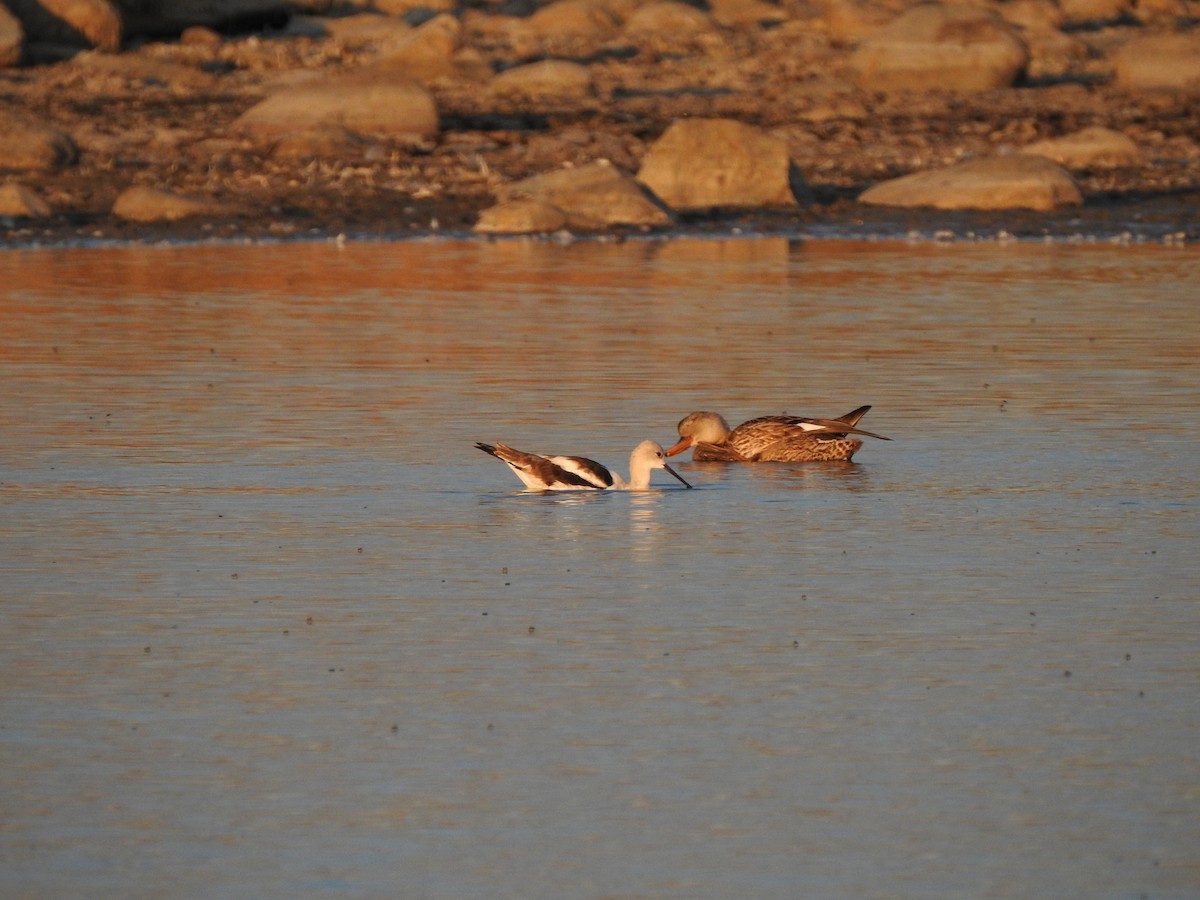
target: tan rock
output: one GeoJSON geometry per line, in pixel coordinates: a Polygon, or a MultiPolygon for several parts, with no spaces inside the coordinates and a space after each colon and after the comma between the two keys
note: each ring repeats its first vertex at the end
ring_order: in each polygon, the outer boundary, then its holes
{"type": "Polygon", "coordinates": [[[807,122],[820,122],[835,119],[865,119],[869,114],[858,89],[848,82],[832,78],[822,78],[798,83],[791,87],[790,95],[803,104],[797,111],[797,118],[807,122]]]}
{"type": "Polygon", "coordinates": [[[203,26],[192,26],[183,30],[180,36],[180,44],[184,46],[203,47],[216,47],[224,43],[224,38],[217,32],[210,28],[203,26]]]}
{"type": "Polygon", "coordinates": [[[671,214],[652,199],[634,179],[620,172],[606,161],[602,160],[577,168],[562,169],[529,178],[506,186],[497,192],[501,201],[535,200],[557,207],[566,215],[568,228],[595,229],[613,225],[662,226],[671,222],[671,214]]]}
{"type": "Polygon", "coordinates": [[[586,66],[563,60],[547,60],[512,68],[495,76],[487,85],[487,92],[494,97],[517,97],[535,101],[576,102],[593,96],[593,85],[591,73],[586,66]]]}
{"type": "Polygon", "coordinates": [[[787,12],[777,6],[762,0],[710,0],[709,6],[712,19],[722,26],[729,28],[738,28],[778,24],[788,19],[787,12]]]}
{"type": "Polygon", "coordinates": [[[931,207],[941,209],[999,209],[1020,208],[1044,211],[1082,203],[1082,195],[1066,169],[1044,157],[1019,155],[987,158],[962,163],[943,169],[915,173],[875,185],[859,196],[859,202],[876,205],[906,207],[931,207]]]}
{"type": "Polygon", "coordinates": [[[549,233],[562,230],[568,227],[569,217],[564,211],[550,203],[539,200],[526,199],[504,202],[482,211],[474,227],[476,232],[494,234],[524,234],[549,233]]]}
{"type": "Polygon", "coordinates": [[[183,196],[171,192],[143,186],[133,186],[121,193],[115,201],[112,212],[115,217],[137,222],[166,222],[198,217],[215,217],[231,215],[232,210],[229,206],[214,201],[183,196]]]}
{"type": "Polygon", "coordinates": [[[1035,142],[1022,148],[1021,153],[1041,156],[1052,160],[1074,170],[1135,165],[1142,164],[1142,155],[1136,143],[1124,133],[1110,129],[1096,126],[1086,128],[1069,135],[1035,142]]]}
{"type": "Polygon", "coordinates": [[[1067,25],[1083,25],[1104,22],[1115,22],[1129,15],[1133,6],[1132,0],[1058,0],[1067,25]]]}
{"type": "Polygon", "coordinates": [[[8,0],[14,12],[21,19],[28,41],[83,47],[92,47],[107,52],[116,52],[120,48],[122,33],[122,18],[116,7],[107,0],[8,0]]]}
{"type": "Polygon", "coordinates": [[[1061,31],[1050,29],[1038,29],[1025,31],[1024,39],[1029,50],[1030,58],[1026,71],[1027,77],[1031,79],[1062,77],[1076,70],[1090,58],[1091,51],[1087,44],[1074,35],[1061,31]]]}
{"type": "Polygon", "coordinates": [[[608,14],[613,21],[619,24],[625,21],[643,4],[644,0],[588,0],[608,14]]]}
{"type": "Polygon", "coordinates": [[[1194,7],[1194,0],[1137,0],[1134,6],[1133,14],[1140,23],[1168,23],[1172,24],[1194,18],[1192,11],[1194,7]]]}
{"type": "Polygon", "coordinates": [[[536,56],[542,53],[542,40],[529,25],[529,19],[509,15],[489,14],[477,9],[465,9],[460,18],[464,31],[464,41],[467,45],[494,48],[505,48],[507,57],[518,59],[536,56]]]}
{"type": "Polygon", "coordinates": [[[291,86],[274,93],[244,113],[234,123],[235,130],[262,138],[277,138],[289,132],[306,130],[321,124],[337,124],[360,134],[423,141],[437,134],[439,126],[438,112],[430,92],[414,82],[401,78],[391,78],[369,73],[325,79],[318,82],[291,86]]]}
{"type": "Polygon", "coordinates": [[[24,40],[24,31],[19,20],[0,2],[0,69],[18,65],[22,57],[22,48],[24,40]]]}
{"type": "Polygon", "coordinates": [[[714,32],[714,25],[709,16],[694,7],[675,0],[656,0],[638,8],[625,23],[624,34],[631,37],[654,35],[670,36],[676,38],[714,32]]]}
{"type": "Polygon", "coordinates": [[[1013,27],[985,8],[961,4],[948,6],[924,5],[915,7],[869,37],[850,57],[848,65],[860,86],[873,90],[936,90],[979,91],[1011,86],[1023,72],[1029,60],[1028,50],[1013,27]]]}
{"type": "Polygon", "coordinates": [[[90,75],[98,74],[123,83],[127,87],[137,88],[145,84],[161,85],[169,87],[178,92],[208,89],[215,83],[216,77],[198,67],[137,54],[111,54],[94,51],[86,51],[76,55],[72,63],[90,75]]]}
{"type": "Polygon", "coordinates": [[[334,17],[296,17],[296,28],[319,29],[322,35],[348,46],[359,47],[378,46],[402,39],[412,34],[413,28],[401,18],[372,11],[334,17]]]}
{"type": "Polygon", "coordinates": [[[448,13],[453,11],[455,7],[455,0],[372,0],[373,8],[385,14],[400,17],[417,10],[425,9],[440,13],[448,13]]]}
{"type": "Polygon", "coordinates": [[[995,7],[1005,21],[1031,31],[1045,31],[1061,29],[1067,20],[1060,5],[1052,0],[1010,0],[995,7]]]}
{"type": "Polygon", "coordinates": [[[0,111],[0,165],[0,171],[48,171],[74,163],[78,157],[78,149],[74,141],[68,134],[54,127],[8,116],[0,111]]]}
{"type": "Polygon", "coordinates": [[[378,65],[403,74],[418,81],[425,82],[457,74],[458,70],[455,57],[461,46],[462,28],[457,18],[444,14],[431,19],[404,35],[385,42],[379,49],[378,65]]]}
{"type": "Polygon", "coordinates": [[[278,159],[319,159],[342,160],[362,152],[369,144],[369,140],[335,123],[321,123],[308,128],[283,134],[270,150],[270,157],[278,159]]]}
{"type": "Polygon", "coordinates": [[[879,3],[868,0],[828,0],[824,5],[824,17],[826,29],[833,40],[841,42],[852,42],[869,37],[895,18],[895,12],[879,3]]]}
{"type": "Polygon", "coordinates": [[[741,207],[776,207],[796,204],[789,182],[790,162],[786,143],[744,123],[726,119],[683,119],[673,123],[649,149],[637,177],[670,207],[680,210],[702,209],[720,206],[741,207]]]}
{"type": "Polygon", "coordinates": [[[618,24],[614,16],[603,6],[590,0],[558,0],[540,8],[527,19],[528,27],[539,37],[580,37],[600,41],[612,36],[615,32],[618,24]]]}
{"type": "Polygon", "coordinates": [[[1113,55],[1117,84],[1122,87],[1136,89],[1157,89],[1200,90],[1200,32],[1191,31],[1182,33],[1158,35],[1135,39],[1118,48],[1113,55]]]}
{"type": "Polygon", "coordinates": [[[18,183],[7,183],[0,186],[0,216],[18,218],[31,218],[36,219],[47,218],[52,215],[52,210],[48,203],[32,190],[25,186],[18,183]]]}

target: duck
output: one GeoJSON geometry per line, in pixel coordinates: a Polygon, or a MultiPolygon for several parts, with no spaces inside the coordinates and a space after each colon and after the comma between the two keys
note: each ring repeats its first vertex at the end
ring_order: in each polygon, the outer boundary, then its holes
{"type": "Polygon", "coordinates": [[[668,458],[689,448],[693,448],[693,461],[750,462],[849,461],[864,443],[848,435],[855,434],[886,440],[892,439],[855,427],[872,406],[866,405],[835,419],[808,418],[783,415],[765,416],[750,420],[732,429],[721,415],[706,411],[693,412],[679,422],[677,428],[680,441],[665,451],[668,458]]]}
{"type": "Polygon", "coordinates": [[[666,462],[664,448],[653,440],[644,440],[632,452],[630,458],[630,476],[627,481],[620,474],[589,458],[576,456],[543,455],[518,450],[499,442],[492,444],[476,442],[476,448],[499,459],[507,464],[530,491],[605,490],[642,491],[649,490],[652,470],[663,469],[689,489],[693,487],[666,462]]]}

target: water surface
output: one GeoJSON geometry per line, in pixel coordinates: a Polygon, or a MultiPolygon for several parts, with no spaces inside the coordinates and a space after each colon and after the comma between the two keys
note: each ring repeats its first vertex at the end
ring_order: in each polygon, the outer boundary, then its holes
{"type": "Polygon", "coordinates": [[[527,242],[41,250],[0,253],[0,797],[0,890],[13,897],[1194,897],[1200,894],[1200,569],[1199,254],[1189,247],[862,244],[761,239],[547,245],[527,242]],[[587,454],[627,472],[629,450],[647,436],[668,444],[684,413],[836,415],[872,403],[863,425],[895,440],[867,442],[854,463],[737,467],[681,462],[692,492],[657,472],[655,493],[535,495],[472,442],[501,440],[525,449],[587,454]]]}

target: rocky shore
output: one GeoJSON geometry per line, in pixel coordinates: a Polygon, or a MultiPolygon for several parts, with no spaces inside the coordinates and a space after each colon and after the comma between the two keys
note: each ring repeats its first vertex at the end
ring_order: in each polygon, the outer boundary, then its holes
{"type": "Polygon", "coordinates": [[[429,233],[580,234],[775,232],[845,235],[1038,236],[1186,242],[1200,238],[1200,1],[1179,0],[1013,0],[919,5],[906,0],[655,0],[574,0],[453,3],[449,0],[215,0],[171,3],[142,0],[5,0],[0,19],[0,240],[7,247],[95,241],[402,237],[429,233]]]}

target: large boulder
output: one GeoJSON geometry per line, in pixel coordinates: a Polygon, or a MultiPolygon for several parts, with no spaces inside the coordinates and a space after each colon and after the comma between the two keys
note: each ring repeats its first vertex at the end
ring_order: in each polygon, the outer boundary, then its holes
{"type": "Polygon", "coordinates": [[[790,160],[786,143],[750,125],[727,119],[683,119],[673,123],[651,147],[636,177],[671,207],[678,210],[704,209],[721,206],[736,207],[773,207],[795,205],[795,198],[790,187],[790,160]]]}
{"type": "Polygon", "coordinates": [[[28,41],[33,42],[95,48],[107,52],[115,52],[120,48],[122,33],[122,18],[116,7],[108,0],[7,0],[22,23],[28,41]]]}
{"type": "Polygon", "coordinates": [[[1116,83],[1122,87],[1134,89],[1166,89],[1195,91],[1200,89],[1200,32],[1191,32],[1157,35],[1132,40],[1117,49],[1114,54],[1116,83]]]}
{"type": "Polygon", "coordinates": [[[984,7],[964,4],[960,5],[923,5],[913,8],[871,35],[850,56],[848,65],[860,87],[872,90],[932,90],[979,91],[1011,86],[1021,77],[1029,60],[1029,52],[1015,28],[984,7]]]}
{"type": "Polygon", "coordinates": [[[1124,133],[1099,126],[1094,126],[1060,137],[1038,141],[1021,148],[1021,153],[1041,156],[1052,160],[1073,170],[1139,165],[1142,161],[1142,155],[1136,143],[1124,133]]]}
{"type": "Polygon", "coordinates": [[[1082,203],[1082,194],[1067,170],[1050,160],[1037,156],[1013,155],[968,161],[947,168],[915,173],[875,185],[859,196],[859,202],[876,205],[906,207],[931,207],[941,209],[1001,209],[1020,208],[1044,211],[1082,203]]]}
{"type": "MultiPolygon", "coordinates": [[[[517,201],[535,201],[555,208],[563,213],[567,227],[585,230],[596,230],[611,226],[627,225],[656,227],[671,223],[671,214],[658,203],[632,178],[622,173],[604,159],[578,168],[566,168],[535,176],[507,185],[496,192],[502,204],[517,201]]],[[[500,212],[489,212],[493,218],[499,218],[500,212]]]]}
{"type": "Polygon", "coordinates": [[[260,138],[275,139],[291,132],[309,130],[318,125],[334,124],[364,135],[405,139],[415,142],[425,141],[437,134],[439,127],[438,113],[433,98],[425,88],[406,79],[367,74],[346,76],[295,85],[274,93],[241,115],[234,123],[235,130],[260,138]]]}

